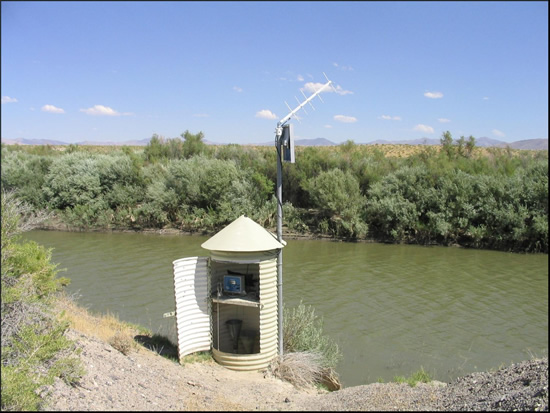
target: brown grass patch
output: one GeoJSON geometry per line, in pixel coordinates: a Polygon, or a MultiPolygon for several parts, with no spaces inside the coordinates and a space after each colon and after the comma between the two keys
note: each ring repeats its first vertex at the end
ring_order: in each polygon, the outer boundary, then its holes
{"type": "Polygon", "coordinates": [[[141,348],[134,340],[134,337],[139,334],[144,334],[149,335],[150,333],[144,329],[134,325],[121,321],[114,314],[98,315],[94,315],[86,309],[77,305],[71,297],[64,295],[57,300],[57,309],[62,314],[60,319],[68,321],[72,329],[97,338],[110,344],[115,348],[125,354],[133,350],[136,351],[141,348]]]}
{"type": "Polygon", "coordinates": [[[305,388],[310,387],[317,383],[321,382],[322,375],[321,358],[319,354],[311,352],[296,352],[294,353],[285,353],[282,357],[278,357],[272,362],[271,369],[274,376],[289,382],[299,388],[305,388]]]}

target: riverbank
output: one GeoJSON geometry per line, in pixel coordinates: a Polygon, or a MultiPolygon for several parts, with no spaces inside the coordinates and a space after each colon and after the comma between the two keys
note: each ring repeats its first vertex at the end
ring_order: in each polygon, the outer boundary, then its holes
{"type": "Polygon", "coordinates": [[[267,372],[238,372],[229,370],[212,361],[181,365],[142,347],[126,356],[104,341],[71,328],[67,333],[68,337],[75,340],[81,351],[80,356],[87,372],[76,387],[68,386],[59,379],[53,385],[42,389],[41,394],[45,401],[44,410],[65,411],[113,411],[117,410],[154,411],[242,411],[307,410],[311,411],[350,410],[387,411],[410,410],[498,410],[502,411],[519,410],[548,411],[548,358],[531,360],[505,367],[493,372],[475,373],[458,379],[451,383],[420,383],[413,387],[403,383],[377,383],[347,388],[332,393],[315,389],[299,389],[274,377],[267,372]]]}
{"type": "Polygon", "coordinates": [[[71,327],[65,332],[80,351],[79,357],[86,372],[76,385],[70,386],[57,378],[53,385],[40,388],[40,395],[43,400],[42,410],[65,411],[245,411],[303,411],[365,410],[369,411],[476,410],[527,410],[548,411],[548,358],[532,359],[491,371],[474,373],[457,379],[450,383],[437,382],[419,383],[414,387],[404,383],[376,383],[346,388],[332,392],[316,388],[298,388],[273,376],[269,370],[257,372],[240,372],[227,369],[208,359],[196,362],[192,359],[182,365],[158,354],[164,352],[160,345],[145,347],[144,332],[138,327],[121,322],[111,316],[94,316],[70,300],[60,300],[58,310],[63,312],[71,327]]]}
{"type": "MultiPolygon", "coordinates": [[[[171,235],[200,236],[204,236],[211,237],[219,231],[205,231],[207,230],[187,231],[171,227],[161,228],[125,228],[88,228],[74,227],[67,224],[55,216],[50,218],[35,228],[39,230],[52,231],[81,232],[110,233],[139,233],[148,234],[171,235]]],[[[284,240],[319,240],[335,242],[379,243],[383,243],[385,241],[373,239],[359,239],[339,238],[327,235],[310,232],[305,232],[301,233],[288,231],[284,225],[282,235],[284,240]]],[[[276,228],[265,228],[269,231],[274,234],[276,233],[276,228]]],[[[461,247],[457,244],[453,244],[452,247],[461,247]]],[[[435,242],[428,245],[440,245],[435,242]]]]}

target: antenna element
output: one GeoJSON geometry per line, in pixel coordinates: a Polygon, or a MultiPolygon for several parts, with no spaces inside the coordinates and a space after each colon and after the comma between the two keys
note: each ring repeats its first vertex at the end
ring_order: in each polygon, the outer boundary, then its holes
{"type": "MultiPolygon", "coordinates": [[[[294,117],[298,120],[300,119],[295,114],[308,103],[315,109],[311,103],[312,99],[317,95],[321,99],[320,94],[325,88],[332,85],[332,81],[329,80],[323,72],[328,82],[323,85],[309,97],[307,98],[301,89],[301,92],[305,99],[301,104],[296,97],[299,104],[295,109],[291,110],[289,105],[285,102],[290,112],[277,123],[276,131],[275,145],[277,149],[277,186],[276,190],[277,200],[277,240],[282,243],[282,217],[283,213],[282,208],[282,162],[295,163],[294,148],[294,143],[292,133],[292,124],[285,125],[287,121],[294,117]]],[[[282,249],[279,249],[277,257],[277,271],[278,277],[277,281],[278,293],[278,350],[279,356],[283,356],[283,327],[282,268],[282,249]]]]}

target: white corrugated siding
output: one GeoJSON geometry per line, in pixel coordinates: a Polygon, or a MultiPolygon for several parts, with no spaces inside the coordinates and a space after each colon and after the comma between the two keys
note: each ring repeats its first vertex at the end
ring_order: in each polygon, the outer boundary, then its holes
{"type": "Polygon", "coordinates": [[[221,262],[234,263],[259,263],[266,260],[270,260],[277,257],[277,251],[248,252],[232,252],[216,251],[212,251],[210,256],[213,261],[221,262]]]}
{"type": "Polygon", "coordinates": [[[209,295],[208,257],[188,257],[173,261],[176,310],[176,322],[178,342],[179,361],[186,355],[194,352],[211,350],[210,304],[209,295]]]}

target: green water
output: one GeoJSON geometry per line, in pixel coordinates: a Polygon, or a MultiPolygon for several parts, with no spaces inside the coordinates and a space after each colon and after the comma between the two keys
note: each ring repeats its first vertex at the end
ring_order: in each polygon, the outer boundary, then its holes
{"type": "MultiPolygon", "coordinates": [[[[315,308],[316,314],[323,317],[324,332],[338,342],[344,357],[337,369],[344,387],[391,380],[397,375],[406,376],[422,368],[437,380],[448,381],[471,372],[487,370],[548,353],[548,255],[527,255],[455,248],[289,240],[283,251],[283,295],[286,308],[296,306],[301,301],[315,308]]],[[[53,260],[63,271],[59,274],[70,278],[69,292],[77,294],[79,304],[95,312],[112,312],[127,321],[140,324],[157,333],[168,335],[176,343],[174,318],[163,318],[162,314],[174,310],[172,261],[184,257],[209,255],[200,245],[208,238],[199,236],[112,233],[82,233],[33,231],[24,235],[53,250],[53,260]]]]}

